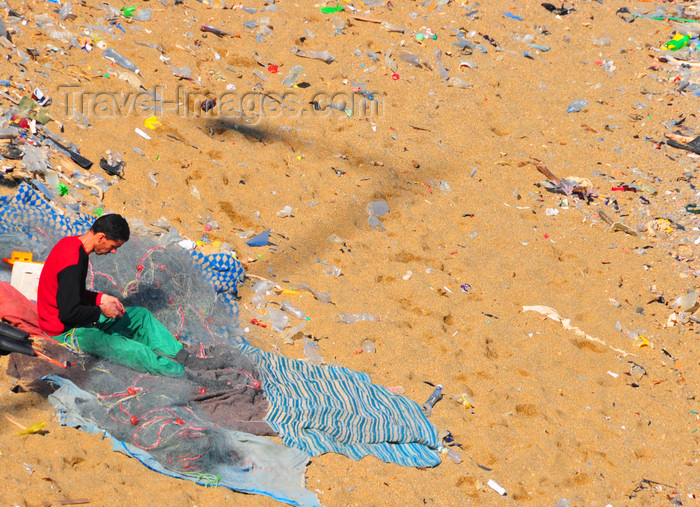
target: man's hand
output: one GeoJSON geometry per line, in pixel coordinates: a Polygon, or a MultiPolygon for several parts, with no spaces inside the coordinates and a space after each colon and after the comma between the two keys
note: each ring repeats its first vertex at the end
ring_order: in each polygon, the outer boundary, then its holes
{"type": "Polygon", "coordinates": [[[123,317],[125,310],[123,304],[115,297],[103,294],[101,298],[101,302],[100,307],[102,314],[109,318],[116,319],[123,317]]]}

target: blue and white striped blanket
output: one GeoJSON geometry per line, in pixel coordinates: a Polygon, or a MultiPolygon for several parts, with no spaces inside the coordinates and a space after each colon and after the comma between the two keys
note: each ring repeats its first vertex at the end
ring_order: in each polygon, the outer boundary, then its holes
{"type": "Polygon", "coordinates": [[[340,367],[319,367],[300,361],[270,354],[245,344],[243,350],[256,361],[264,377],[264,389],[271,406],[264,420],[283,437],[283,444],[306,451],[311,457],[330,452],[340,453],[357,460],[371,454],[386,462],[391,462],[406,466],[437,466],[440,462],[437,431],[416,403],[406,397],[394,394],[383,386],[372,384],[369,375],[340,367]]]}

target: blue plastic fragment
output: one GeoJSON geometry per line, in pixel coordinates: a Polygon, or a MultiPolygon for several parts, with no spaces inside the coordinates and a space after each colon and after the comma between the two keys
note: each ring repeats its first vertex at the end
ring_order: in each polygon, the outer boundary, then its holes
{"type": "Polygon", "coordinates": [[[35,188],[45,195],[44,196],[49,200],[49,201],[54,199],[54,195],[44,183],[38,180],[34,179],[31,182],[35,188]]]}
{"type": "Polygon", "coordinates": [[[112,21],[112,22],[108,23],[112,26],[118,27],[120,31],[121,29],[122,34],[125,34],[126,32],[119,22],[112,21]]]}
{"type": "Polygon", "coordinates": [[[514,14],[507,12],[503,12],[503,15],[506,17],[520,21],[523,21],[523,18],[514,14]]]}
{"type": "Polygon", "coordinates": [[[246,242],[247,245],[253,247],[259,247],[267,245],[269,241],[269,236],[272,230],[267,230],[257,235],[246,242]]]}

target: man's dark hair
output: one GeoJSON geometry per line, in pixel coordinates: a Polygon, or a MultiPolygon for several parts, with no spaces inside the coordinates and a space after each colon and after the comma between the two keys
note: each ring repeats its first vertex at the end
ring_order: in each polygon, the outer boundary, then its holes
{"type": "Polygon", "coordinates": [[[130,235],[130,231],[128,223],[120,214],[108,214],[100,217],[94,222],[90,230],[94,233],[104,233],[107,239],[113,241],[128,241],[130,235]]]}

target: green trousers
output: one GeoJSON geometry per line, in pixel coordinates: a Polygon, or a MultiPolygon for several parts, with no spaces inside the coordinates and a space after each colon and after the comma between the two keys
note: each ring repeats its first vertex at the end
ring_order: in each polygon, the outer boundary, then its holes
{"type": "Polygon", "coordinates": [[[168,358],[172,358],[184,347],[147,309],[140,307],[126,307],[124,316],[119,319],[111,319],[102,315],[97,323],[91,326],[75,328],[62,335],[55,337],[56,339],[73,345],[81,351],[95,355],[140,371],[145,371],[152,374],[179,377],[184,374],[184,367],[168,358]]]}

